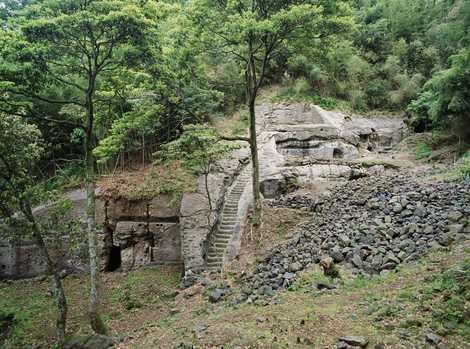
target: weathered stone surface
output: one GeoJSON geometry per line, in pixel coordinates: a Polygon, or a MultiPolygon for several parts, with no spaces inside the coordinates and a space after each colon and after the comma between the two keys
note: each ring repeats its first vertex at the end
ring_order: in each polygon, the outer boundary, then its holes
{"type": "Polygon", "coordinates": [[[367,338],[360,336],[345,336],[340,338],[340,341],[344,342],[352,346],[361,347],[363,348],[367,346],[368,342],[369,342],[367,338]]]}
{"type": "Polygon", "coordinates": [[[124,198],[110,198],[98,196],[96,207],[96,218],[97,224],[105,224],[105,223],[113,225],[120,221],[146,221],[167,220],[171,219],[176,220],[179,215],[179,203],[175,203],[171,196],[162,194],[150,200],[131,200],[124,198]]]}
{"type": "MultiPolygon", "coordinates": [[[[337,112],[326,111],[317,106],[301,104],[284,104],[265,105],[257,106],[257,129],[259,150],[261,181],[263,185],[263,192],[267,198],[272,197],[282,192],[279,187],[285,177],[294,175],[301,184],[308,183],[318,178],[359,178],[368,174],[348,166],[331,164],[291,165],[292,161],[301,159],[318,160],[333,160],[337,159],[350,160],[358,158],[363,151],[386,149],[398,143],[407,132],[406,126],[402,120],[390,118],[368,118],[350,117],[337,112]]],[[[383,172],[383,167],[377,167],[370,170],[371,174],[383,172]]]]}

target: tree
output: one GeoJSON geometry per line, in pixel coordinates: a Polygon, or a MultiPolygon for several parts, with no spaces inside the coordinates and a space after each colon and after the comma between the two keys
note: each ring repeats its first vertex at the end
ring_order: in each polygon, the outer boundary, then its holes
{"type": "Polygon", "coordinates": [[[65,336],[67,313],[67,303],[59,272],[51,258],[44,239],[45,229],[37,220],[32,211],[32,200],[35,196],[35,179],[31,169],[43,154],[43,147],[39,130],[34,126],[24,123],[21,117],[7,115],[0,112],[0,212],[3,218],[11,222],[24,218],[27,222],[33,238],[41,253],[46,266],[47,274],[52,277],[58,310],[56,325],[57,340],[61,349],[64,342],[65,336]]]}
{"type": "Polygon", "coordinates": [[[305,44],[318,42],[332,34],[350,27],[351,23],[349,17],[343,18],[335,15],[335,10],[345,4],[335,1],[329,1],[241,0],[229,1],[207,0],[195,0],[189,12],[204,48],[211,54],[221,55],[238,65],[244,76],[246,102],[250,117],[250,138],[239,137],[238,139],[249,142],[253,167],[253,206],[255,218],[260,218],[261,208],[259,161],[256,134],[256,122],[255,105],[260,89],[265,83],[273,61],[285,51],[287,40],[304,40],[305,44]]]}
{"type": "MultiPolygon", "coordinates": [[[[12,58],[21,57],[23,65],[18,68],[17,62],[6,62],[2,70],[3,80],[12,66],[14,70],[22,69],[21,84],[3,84],[8,86],[7,93],[14,96],[25,96],[51,105],[76,106],[80,112],[71,120],[58,120],[67,123],[71,123],[83,130],[86,171],[87,209],[87,227],[89,243],[90,271],[90,324],[95,332],[105,333],[105,329],[98,313],[98,281],[97,250],[95,215],[95,182],[96,162],[92,151],[96,144],[95,123],[96,92],[101,78],[121,67],[131,64],[141,53],[136,49],[145,42],[144,38],[152,22],[144,16],[144,11],[154,14],[154,8],[150,2],[109,0],[105,1],[91,0],[45,0],[35,5],[25,8],[26,14],[15,23],[9,33],[14,40],[20,40],[21,44],[9,43],[18,50],[12,58]]],[[[6,78],[13,82],[18,78],[15,74],[7,74],[6,78]]]]}
{"type": "Polygon", "coordinates": [[[230,151],[238,147],[233,143],[221,140],[215,129],[207,125],[201,124],[196,125],[186,125],[183,129],[183,133],[175,140],[166,144],[162,145],[162,150],[158,152],[160,162],[166,162],[180,160],[183,168],[190,171],[196,175],[204,174],[206,194],[208,199],[209,209],[209,215],[213,208],[213,203],[210,194],[208,182],[208,176],[214,164],[230,151]]]}
{"type": "Polygon", "coordinates": [[[409,106],[408,110],[412,113],[413,117],[412,121],[416,124],[430,124],[435,127],[442,126],[449,128],[457,134],[467,140],[470,139],[470,50],[463,50],[458,54],[451,57],[451,67],[434,75],[432,79],[425,84],[424,91],[409,106]]]}

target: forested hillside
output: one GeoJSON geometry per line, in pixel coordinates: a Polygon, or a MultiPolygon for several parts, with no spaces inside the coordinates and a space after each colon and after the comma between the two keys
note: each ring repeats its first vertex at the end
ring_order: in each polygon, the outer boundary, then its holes
{"type": "Polygon", "coordinates": [[[176,341],[189,336],[202,347],[254,347],[269,340],[273,347],[312,346],[307,329],[335,327],[335,339],[322,334],[315,342],[340,348],[367,347],[369,340],[344,334],[349,328],[343,313],[360,310],[355,301],[368,302],[367,281],[393,308],[361,314],[359,332],[373,337],[376,348],[418,347],[426,343],[442,349],[468,341],[468,248],[463,246],[470,231],[469,187],[470,165],[470,0],[0,0],[0,280],[46,275],[22,287],[21,281],[0,283],[0,348],[28,347],[105,348],[120,342],[125,347],[194,348],[176,341]],[[230,309],[208,317],[206,297],[212,304],[229,298],[240,319],[256,315],[255,307],[271,305],[274,312],[245,324],[245,333],[224,328],[219,332],[216,316],[234,317],[230,309]],[[318,291],[348,296],[318,318],[305,294],[318,291]],[[414,316],[411,333],[397,335],[396,316],[414,316]],[[299,307],[285,329],[276,329],[278,312],[289,313],[289,303],[299,307]],[[407,290],[407,308],[397,306],[402,288],[407,290]],[[295,299],[274,298],[282,289],[294,292],[295,299]],[[196,322],[212,319],[211,338],[204,337],[207,327],[196,322]],[[145,332],[149,323],[159,329],[153,335],[145,332]],[[398,285],[395,294],[382,294],[384,289],[398,285]],[[437,254],[439,269],[432,256],[435,249],[448,253],[437,254]],[[413,285],[415,271],[424,284],[413,285]],[[444,273],[439,279],[430,277],[438,269],[444,273]],[[172,343],[163,343],[155,336],[171,338],[172,343]],[[85,339],[68,338],[73,334],[86,334],[85,339]],[[193,310],[195,295],[202,309],[193,310]],[[381,344],[381,335],[387,336],[387,347],[381,344]],[[323,321],[330,316],[339,326],[323,321]],[[103,291],[100,273],[109,289],[103,291]],[[438,313],[429,311],[435,301],[438,313]]]}
{"type": "MultiPolygon", "coordinates": [[[[80,1],[4,1],[1,8],[2,32],[0,74],[2,91],[1,110],[7,114],[19,114],[38,126],[47,142],[47,163],[41,171],[48,175],[71,159],[77,163],[82,157],[81,147],[86,137],[86,107],[88,82],[93,76],[93,146],[96,157],[104,160],[142,150],[142,156],[148,161],[154,145],[172,140],[185,124],[204,122],[218,115],[229,115],[245,101],[243,66],[232,54],[207,46],[201,34],[197,16],[210,12],[215,5],[208,1],[119,1],[91,2],[88,8],[79,8],[80,1]],[[92,70],[88,70],[89,59],[95,57],[100,60],[92,70]],[[106,31],[117,23],[113,33],[106,31]]],[[[269,63],[263,88],[272,84],[281,85],[276,99],[313,101],[329,108],[341,108],[358,112],[373,110],[392,110],[409,115],[412,124],[418,131],[446,128],[467,137],[469,113],[469,69],[470,4],[464,0],[434,1],[381,0],[375,1],[310,1],[315,5],[321,6],[322,28],[311,28],[301,35],[288,39],[269,63]]],[[[80,169],[67,166],[72,172],[80,169]]]]}

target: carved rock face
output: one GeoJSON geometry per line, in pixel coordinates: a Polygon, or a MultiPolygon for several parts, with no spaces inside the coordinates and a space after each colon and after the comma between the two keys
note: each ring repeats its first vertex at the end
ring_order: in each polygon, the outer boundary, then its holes
{"type": "Polygon", "coordinates": [[[270,198],[275,197],[283,193],[282,188],[286,178],[295,177],[301,183],[309,183],[319,178],[352,178],[354,170],[345,162],[359,158],[365,152],[387,150],[397,144],[408,131],[402,119],[392,118],[371,118],[351,117],[341,113],[330,111],[326,111],[317,106],[297,104],[279,104],[271,105],[265,104],[257,107],[257,129],[259,150],[261,181],[264,196],[270,198]]]}

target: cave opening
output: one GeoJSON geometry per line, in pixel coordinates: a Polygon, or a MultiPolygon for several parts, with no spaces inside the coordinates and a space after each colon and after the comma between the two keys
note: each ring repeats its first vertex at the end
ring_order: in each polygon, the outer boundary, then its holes
{"type": "Polygon", "coordinates": [[[342,150],[338,148],[334,148],[333,153],[333,158],[343,158],[344,155],[342,150]]]}
{"type": "Polygon", "coordinates": [[[109,259],[107,267],[107,271],[111,272],[115,271],[120,268],[121,264],[121,248],[122,247],[113,245],[110,250],[109,255],[109,259]]]}

